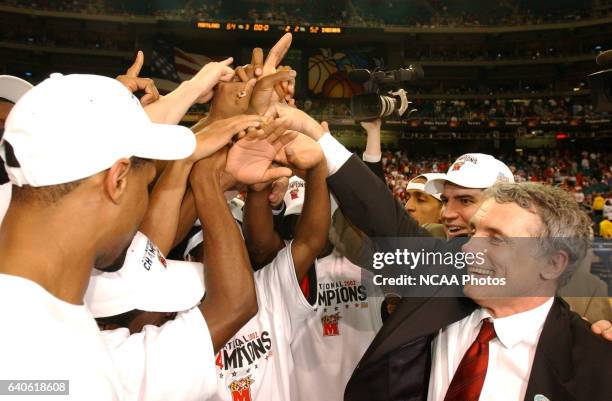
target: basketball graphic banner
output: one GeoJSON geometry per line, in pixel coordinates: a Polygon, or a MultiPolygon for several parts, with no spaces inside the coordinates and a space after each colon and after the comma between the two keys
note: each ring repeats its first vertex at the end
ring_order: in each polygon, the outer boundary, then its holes
{"type": "Polygon", "coordinates": [[[349,98],[363,92],[363,88],[361,84],[353,82],[348,79],[348,72],[354,69],[367,68],[373,69],[384,65],[384,57],[379,50],[373,47],[362,47],[364,48],[342,49],[318,49],[308,57],[308,90],[311,95],[318,95],[329,98],[349,98]]]}

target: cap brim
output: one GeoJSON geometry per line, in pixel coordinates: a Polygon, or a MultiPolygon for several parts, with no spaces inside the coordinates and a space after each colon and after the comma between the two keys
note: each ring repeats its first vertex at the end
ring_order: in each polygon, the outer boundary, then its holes
{"type": "Polygon", "coordinates": [[[443,191],[445,182],[448,181],[446,178],[435,178],[437,179],[428,180],[425,184],[424,188],[427,193],[433,196],[437,194],[441,194],[443,191]]]}
{"type": "Polygon", "coordinates": [[[100,318],[118,315],[129,311],[135,309],[132,305],[132,293],[126,282],[120,278],[116,272],[109,273],[93,269],[85,296],[85,302],[89,310],[94,318],[100,318]]]}
{"type": "Polygon", "coordinates": [[[476,189],[484,189],[480,186],[475,186],[469,183],[459,181],[447,175],[446,174],[443,178],[439,178],[433,179],[429,181],[425,184],[425,191],[432,195],[436,193],[442,193],[444,189],[445,183],[448,182],[457,186],[465,188],[476,189]]]}
{"type": "Polygon", "coordinates": [[[151,280],[140,288],[140,294],[136,300],[136,309],[152,312],[178,312],[188,310],[198,305],[205,293],[203,267],[202,263],[166,260],[166,274],[160,275],[156,275],[154,280],[151,280]]]}
{"type": "Polygon", "coordinates": [[[196,139],[194,133],[187,128],[177,125],[159,124],[152,123],[150,127],[135,145],[134,156],[150,159],[159,160],[178,160],[186,158],[192,155],[196,147],[196,139]]]}
{"type": "Polygon", "coordinates": [[[0,98],[4,98],[14,103],[15,103],[28,91],[34,86],[26,81],[20,78],[8,75],[0,75],[0,98]]]}
{"type": "Polygon", "coordinates": [[[94,318],[100,318],[113,316],[125,313],[136,309],[151,312],[178,312],[190,309],[198,305],[205,293],[203,267],[202,263],[165,260],[167,264],[166,271],[163,275],[155,274],[145,281],[138,288],[133,288],[128,281],[117,272],[107,273],[95,270],[90,279],[90,283],[86,295],[87,306],[94,318]]]}

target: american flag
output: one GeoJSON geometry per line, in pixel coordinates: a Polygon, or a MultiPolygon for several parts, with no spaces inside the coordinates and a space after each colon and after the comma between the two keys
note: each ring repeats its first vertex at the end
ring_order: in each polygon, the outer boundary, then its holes
{"type": "Polygon", "coordinates": [[[176,88],[180,82],[188,80],[194,75],[206,64],[212,60],[204,55],[189,53],[160,41],[156,45],[152,53],[151,74],[157,87],[162,94],[170,92],[176,88]]]}

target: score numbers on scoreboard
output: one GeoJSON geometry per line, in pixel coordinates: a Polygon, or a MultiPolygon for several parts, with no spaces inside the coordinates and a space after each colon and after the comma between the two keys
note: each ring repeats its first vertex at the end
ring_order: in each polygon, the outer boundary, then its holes
{"type": "Polygon", "coordinates": [[[281,31],[296,33],[319,34],[339,34],[343,33],[343,28],[335,26],[321,26],[299,25],[273,25],[262,23],[255,23],[233,22],[229,21],[224,23],[213,21],[200,21],[195,25],[199,29],[215,30],[236,31],[267,32],[275,29],[281,31]]]}
{"type": "Polygon", "coordinates": [[[286,32],[299,33],[322,34],[339,34],[343,32],[343,28],[339,27],[323,26],[311,26],[305,25],[307,26],[293,25],[285,25],[284,30],[286,32]]]}

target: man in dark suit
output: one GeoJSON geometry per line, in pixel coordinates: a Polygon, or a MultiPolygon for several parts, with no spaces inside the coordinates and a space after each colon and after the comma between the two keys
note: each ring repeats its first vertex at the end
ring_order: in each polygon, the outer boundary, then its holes
{"type": "MultiPolygon", "coordinates": [[[[445,298],[438,295],[427,298],[406,298],[385,324],[362,359],[347,386],[345,400],[443,400],[468,343],[477,337],[479,322],[468,329],[464,324],[459,332],[456,327],[451,333],[470,333],[472,337],[463,340],[461,346],[454,344],[453,362],[444,380],[436,380],[441,374],[432,376],[432,366],[443,364],[436,352],[436,340],[442,331],[484,309],[468,298],[445,298]]],[[[524,387],[512,386],[522,393],[508,399],[565,400],[606,399],[610,387],[605,388],[603,377],[611,368],[611,345],[589,332],[588,325],[570,311],[562,300],[549,297],[542,304],[530,308],[545,315],[538,333],[539,339],[529,352],[517,352],[524,356],[531,352],[531,362],[522,363],[524,387]]],[[[357,193],[353,185],[348,185],[346,179],[353,183],[357,174],[362,176],[369,173],[354,156],[347,159],[345,155],[342,168],[328,179],[330,187],[338,199],[341,208],[354,223],[370,236],[426,236],[391,197],[382,196],[373,188],[357,193]],[[379,219],[367,219],[375,214],[374,209],[378,210],[379,219]],[[360,202],[342,202],[359,197],[360,202]]],[[[505,389],[498,388],[499,393],[483,382],[480,390],[493,391],[494,399],[504,399],[505,389]]],[[[457,238],[446,245],[446,249],[458,251],[464,242],[457,238]]],[[[521,222],[514,213],[509,221],[521,222]]],[[[533,342],[535,334],[521,341],[533,342]]],[[[500,334],[500,338],[508,341],[507,334],[500,334]]],[[[376,180],[366,179],[372,185],[376,180]]],[[[332,151],[329,159],[335,159],[332,151]]],[[[508,367],[512,371],[511,361],[508,367]]]]}
{"type": "MultiPolygon", "coordinates": [[[[425,298],[406,298],[385,324],[362,359],[347,387],[345,395],[346,400],[424,400],[428,397],[432,363],[432,343],[439,331],[469,316],[477,309],[484,309],[469,298],[449,298],[442,295],[457,295],[441,287],[436,295],[425,298]]],[[[530,348],[533,352],[531,362],[518,364],[532,371],[522,380],[529,385],[518,389],[524,394],[515,398],[544,400],[548,397],[568,400],[601,399],[611,388],[602,386],[604,376],[610,369],[610,345],[589,332],[587,324],[569,310],[562,300],[552,298],[549,293],[546,301],[530,309],[545,308],[546,317],[537,330],[538,342],[530,348]],[[593,365],[601,364],[605,365],[594,370],[593,365]]],[[[393,198],[386,189],[385,184],[375,177],[357,157],[353,156],[328,133],[309,118],[304,118],[304,123],[292,128],[307,134],[321,145],[326,156],[330,175],[328,183],[344,214],[369,237],[425,237],[429,234],[417,224],[393,198]]],[[[448,241],[440,241],[435,245],[440,249],[453,252],[459,252],[466,239],[455,238],[448,241]]],[[[524,339],[508,336],[508,330],[500,328],[499,338],[509,347],[516,341],[533,342],[534,334],[524,339]]],[[[468,340],[463,339],[462,350],[452,355],[463,357],[466,344],[478,337],[482,322],[478,321],[468,331],[473,337],[468,340]]],[[[454,360],[453,372],[447,374],[446,381],[450,382],[461,361],[454,360]]],[[[494,399],[501,399],[504,393],[498,393],[494,399]]],[[[461,348],[455,343],[453,350],[457,351],[461,348]]],[[[288,112],[293,115],[299,111],[294,109],[288,112]]],[[[445,392],[447,389],[431,391],[445,392]]]]}

